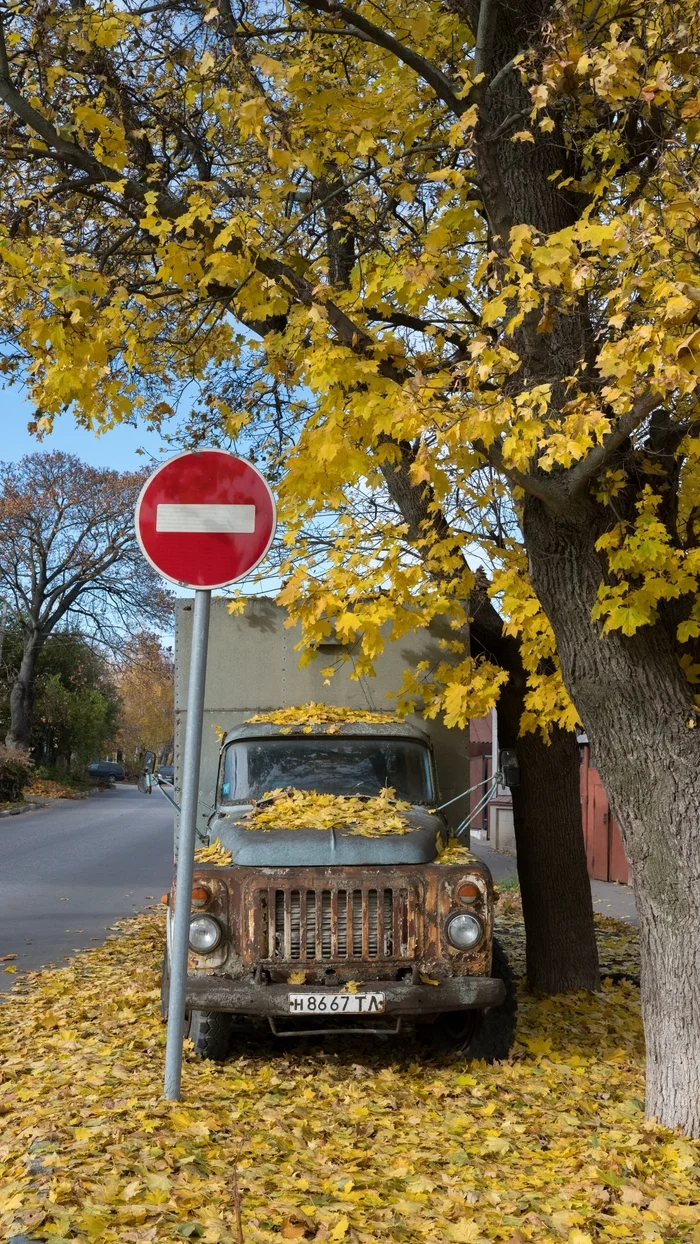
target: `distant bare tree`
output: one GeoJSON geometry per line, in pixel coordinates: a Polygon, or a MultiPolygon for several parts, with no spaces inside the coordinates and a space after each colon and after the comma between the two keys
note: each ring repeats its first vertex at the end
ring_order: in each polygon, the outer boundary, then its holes
{"type": "Polygon", "coordinates": [[[57,451],[28,454],[18,463],[0,463],[0,594],[5,597],[23,636],[23,658],[11,692],[11,725],[5,741],[11,748],[27,748],[30,739],[37,659],[48,637],[64,618],[74,627],[112,647],[147,623],[166,626],[172,613],[172,597],[140,552],[134,531],[134,506],[146,473],[96,469],[81,462],[76,456],[57,451]]]}

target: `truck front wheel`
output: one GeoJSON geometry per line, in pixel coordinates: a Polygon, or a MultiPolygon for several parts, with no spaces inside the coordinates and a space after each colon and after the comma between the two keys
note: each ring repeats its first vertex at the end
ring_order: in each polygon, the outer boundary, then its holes
{"type": "Polygon", "coordinates": [[[204,1059],[220,1062],[224,1061],[229,1053],[231,1038],[232,1015],[224,1012],[191,1011],[186,1017],[186,1036],[193,1041],[195,1054],[204,1059]]]}
{"type": "Polygon", "coordinates": [[[472,1011],[447,1013],[437,1016],[434,1023],[423,1030],[431,1049],[436,1052],[459,1051],[468,1059],[483,1059],[489,1064],[507,1058],[512,1047],[515,1035],[517,1011],[516,987],[514,977],[505,953],[499,941],[494,938],[491,977],[503,980],[506,990],[506,996],[502,1004],[484,1011],[472,1011]]]}

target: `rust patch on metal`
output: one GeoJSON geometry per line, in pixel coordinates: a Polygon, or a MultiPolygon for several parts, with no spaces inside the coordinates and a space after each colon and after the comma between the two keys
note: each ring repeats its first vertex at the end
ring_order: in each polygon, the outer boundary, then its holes
{"type": "Polygon", "coordinates": [[[361,980],[396,979],[403,972],[415,970],[442,978],[490,974],[493,912],[492,884],[488,871],[471,864],[442,865],[431,864],[396,867],[199,867],[194,878],[212,888],[212,903],[205,909],[225,921],[225,942],[215,956],[194,956],[197,972],[220,971],[235,979],[262,970],[270,981],[286,981],[289,970],[305,969],[308,980],[361,980]],[[484,937],[473,952],[459,952],[448,943],[444,929],[449,914],[462,909],[456,898],[456,887],[465,881],[473,881],[479,888],[479,897],[469,908],[484,923],[484,937]]]}

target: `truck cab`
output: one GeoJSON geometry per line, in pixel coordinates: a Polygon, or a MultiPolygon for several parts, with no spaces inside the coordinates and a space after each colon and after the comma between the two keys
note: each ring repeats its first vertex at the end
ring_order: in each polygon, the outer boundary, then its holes
{"type": "MultiPolygon", "coordinates": [[[[224,1059],[236,1034],[262,1022],[279,1041],[340,1031],[397,1037],[406,1027],[416,1028],[431,1047],[459,1049],[470,1057],[507,1057],[514,1033],[515,997],[512,976],[500,947],[493,941],[493,886],[488,868],[450,835],[441,804],[430,736],[416,725],[366,713],[363,720],[306,724],[300,710],[298,722],[252,721],[229,730],[221,742],[215,807],[208,819],[206,836],[196,856],[192,893],[186,1004],[189,1034],[200,1056],[224,1059]],[[275,825],[276,799],[288,791],[333,796],[342,814],[332,827],[275,825]],[[365,808],[361,826],[343,823],[341,800],[365,808]],[[402,811],[385,833],[379,822],[379,810],[393,804],[402,811]],[[266,807],[265,826],[257,827],[255,812],[266,807]]],[[[162,995],[167,1010],[168,974],[166,957],[162,995]]]]}

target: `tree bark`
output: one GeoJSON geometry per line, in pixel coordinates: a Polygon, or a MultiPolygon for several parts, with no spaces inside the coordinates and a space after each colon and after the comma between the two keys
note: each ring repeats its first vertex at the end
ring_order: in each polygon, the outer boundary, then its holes
{"type": "Polygon", "coordinates": [[[519,733],[527,682],[517,640],[502,633],[502,621],[490,601],[484,596],[473,604],[472,634],[474,642],[494,656],[510,675],[497,704],[499,745],[516,751],[520,772],[520,784],[512,788],[515,839],[526,935],[526,968],[529,988],[542,993],[560,993],[572,990],[598,990],[600,982],[591,893],[584,845],[580,796],[580,756],[575,734],[554,728],[548,743],[538,734],[519,733]]]}
{"type": "Polygon", "coordinates": [[[602,638],[590,615],[604,571],[601,556],[595,549],[601,518],[594,504],[584,503],[569,516],[553,515],[535,498],[525,502],[525,532],[533,584],[554,629],[565,681],[587,731],[626,849],[635,889],[640,929],[643,1016],[647,1050],[647,1113],[667,1126],[700,1138],[700,828],[700,745],[693,695],[676,658],[672,628],[662,620],[627,637],[617,630],[602,638]]]}
{"type": "Polygon", "coordinates": [[[7,747],[16,750],[28,750],[30,745],[35,694],[35,682],[37,661],[44,642],[43,638],[36,632],[32,632],[26,637],[20,668],[12,687],[10,699],[10,728],[6,736],[5,742],[7,747]]]}

